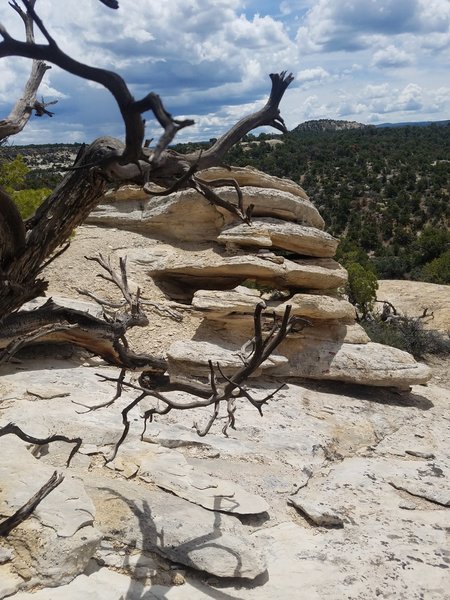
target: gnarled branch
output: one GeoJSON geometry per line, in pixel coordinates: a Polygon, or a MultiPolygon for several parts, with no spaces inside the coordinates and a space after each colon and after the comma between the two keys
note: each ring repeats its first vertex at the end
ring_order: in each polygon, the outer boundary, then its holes
{"type": "Polygon", "coordinates": [[[226,436],[228,427],[235,428],[236,399],[241,398],[248,400],[262,416],[262,408],[283,386],[261,399],[255,399],[245,387],[245,382],[276,349],[291,331],[297,331],[310,324],[305,319],[290,316],[291,306],[287,306],[280,323],[272,314],[273,324],[268,334],[264,336],[262,324],[264,305],[260,304],[255,308],[254,319],[255,334],[250,354],[246,357],[242,366],[230,377],[224,375],[220,366],[209,361],[210,375],[208,384],[196,384],[180,382],[171,383],[164,379],[156,381],[149,377],[141,376],[139,385],[125,381],[124,377],[115,378],[99,375],[104,381],[112,381],[116,383],[116,394],[110,404],[120,397],[124,388],[136,390],[139,394],[122,412],[124,430],[109,461],[114,459],[120,446],[127,437],[130,426],[128,414],[144,398],[153,397],[161,404],[148,410],[143,415],[145,432],[146,423],[153,420],[154,415],[164,415],[173,410],[187,410],[203,407],[213,406],[213,412],[204,427],[193,423],[198,435],[203,436],[207,434],[219,415],[221,404],[227,404],[227,421],[222,430],[226,436]],[[188,393],[193,399],[180,401],[166,395],[171,391],[180,391],[188,393]],[[220,377],[225,381],[220,383],[220,377]]]}

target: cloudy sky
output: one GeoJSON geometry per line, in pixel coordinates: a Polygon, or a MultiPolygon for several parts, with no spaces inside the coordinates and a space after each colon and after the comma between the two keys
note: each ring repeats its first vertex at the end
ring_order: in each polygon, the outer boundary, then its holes
{"type": "MultiPolygon", "coordinates": [[[[217,137],[238,119],[262,105],[270,88],[269,72],[291,70],[296,76],[280,107],[289,129],[308,119],[333,118],[372,123],[449,119],[450,112],[450,0],[205,0],[120,0],[120,10],[110,10],[97,0],[37,0],[36,9],[63,50],[83,62],[115,70],[122,75],[137,99],[152,90],[161,95],[168,110],[175,116],[195,118],[196,124],[182,132],[178,139],[184,141],[217,137]]],[[[24,132],[15,138],[15,143],[33,143],[90,141],[100,135],[123,136],[123,129],[115,103],[105,90],[53,67],[47,74],[40,91],[46,100],[58,99],[54,119],[33,118],[24,132]]],[[[9,58],[0,60],[0,117],[8,114],[12,99],[19,96],[31,64],[24,59],[9,58]]],[[[5,0],[0,0],[0,20],[15,37],[23,39],[21,21],[5,0]]],[[[147,137],[158,136],[158,128],[147,114],[147,137]]]]}

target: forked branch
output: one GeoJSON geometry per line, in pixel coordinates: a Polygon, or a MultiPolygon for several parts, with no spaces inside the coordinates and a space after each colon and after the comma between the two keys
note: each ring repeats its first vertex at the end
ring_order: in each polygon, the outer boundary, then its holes
{"type": "Polygon", "coordinates": [[[220,406],[226,405],[227,420],[222,430],[226,436],[229,428],[235,429],[236,400],[240,398],[247,400],[262,416],[262,408],[283,386],[260,399],[254,397],[245,386],[246,382],[259,367],[277,348],[290,332],[298,331],[310,324],[305,319],[290,316],[291,309],[288,305],[280,322],[275,315],[271,315],[272,325],[267,334],[263,334],[263,305],[259,303],[254,312],[254,326],[255,332],[250,353],[243,360],[243,365],[230,376],[225,375],[219,364],[215,365],[209,360],[209,382],[205,384],[176,382],[172,383],[163,378],[157,381],[148,376],[141,376],[139,385],[126,381],[123,377],[115,378],[99,375],[103,380],[115,382],[117,387],[114,400],[118,398],[125,388],[137,391],[139,395],[122,411],[124,430],[109,460],[113,460],[120,446],[127,437],[130,426],[128,414],[143,398],[152,397],[157,401],[157,405],[144,412],[144,431],[147,423],[152,421],[155,415],[164,415],[173,410],[187,410],[212,406],[213,411],[205,426],[193,423],[198,435],[203,436],[207,434],[220,414],[220,406]],[[190,400],[177,400],[167,394],[172,391],[180,391],[189,394],[190,400]]]}
{"type": "MultiPolygon", "coordinates": [[[[165,109],[159,96],[152,91],[139,101],[135,100],[125,82],[117,73],[103,69],[89,66],[74,59],[62,51],[34,9],[34,1],[28,0],[21,0],[34,24],[45,37],[47,44],[39,44],[28,40],[24,42],[13,38],[4,27],[0,25],[0,35],[4,38],[0,45],[0,57],[11,56],[20,56],[55,64],[64,70],[82,78],[96,82],[108,89],[116,101],[121,113],[125,126],[125,135],[126,145],[123,153],[119,160],[120,164],[133,163],[137,164],[140,159],[148,162],[148,157],[144,156],[142,149],[144,142],[145,127],[141,114],[151,109],[164,131],[150,159],[150,163],[157,163],[162,152],[172,140],[179,129],[192,124],[193,120],[175,120],[165,109]]],[[[116,3],[105,3],[112,7],[116,3]]]]}

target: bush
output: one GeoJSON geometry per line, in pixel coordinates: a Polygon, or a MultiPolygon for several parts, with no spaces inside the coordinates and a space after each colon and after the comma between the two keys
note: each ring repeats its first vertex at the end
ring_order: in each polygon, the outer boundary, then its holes
{"type": "Polygon", "coordinates": [[[346,287],[346,293],[350,302],[355,306],[362,317],[364,319],[373,309],[376,298],[376,292],[378,288],[378,283],[376,274],[371,270],[358,263],[351,263],[346,266],[348,273],[348,281],[346,287]]]}
{"type": "Polygon", "coordinates": [[[28,189],[12,192],[12,198],[18,208],[21,215],[22,219],[26,219],[32,215],[48,195],[50,194],[51,190],[46,188],[39,189],[28,189]]]}
{"type": "Polygon", "coordinates": [[[428,330],[424,328],[423,321],[417,318],[400,317],[389,321],[384,321],[377,319],[371,321],[365,320],[361,322],[362,325],[372,341],[395,347],[408,352],[416,358],[421,359],[427,354],[446,355],[450,355],[450,335],[446,335],[434,330],[428,330]]]}
{"type": "Polygon", "coordinates": [[[428,282],[439,284],[450,284],[450,249],[427,264],[421,269],[420,274],[422,280],[428,282]]]}

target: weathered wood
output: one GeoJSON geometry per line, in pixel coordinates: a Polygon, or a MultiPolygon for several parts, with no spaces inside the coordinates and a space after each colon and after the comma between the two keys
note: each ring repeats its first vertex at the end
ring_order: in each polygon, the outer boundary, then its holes
{"type": "Polygon", "coordinates": [[[63,482],[64,476],[55,471],[47,482],[21,507],[12,515],[0,523],[0,536],[5,537],[15,528],[28,518],[47,495],[63,482]]]}

